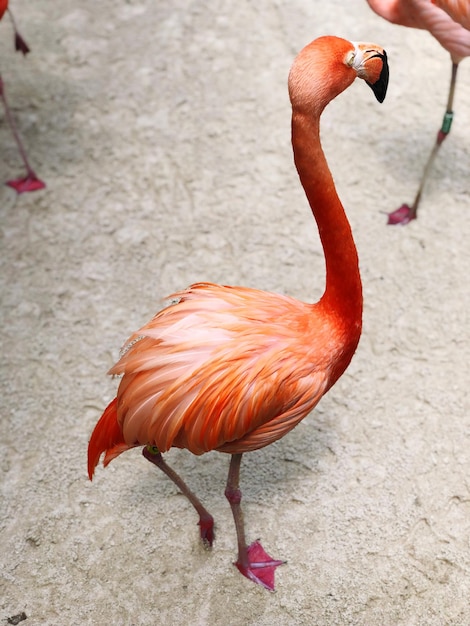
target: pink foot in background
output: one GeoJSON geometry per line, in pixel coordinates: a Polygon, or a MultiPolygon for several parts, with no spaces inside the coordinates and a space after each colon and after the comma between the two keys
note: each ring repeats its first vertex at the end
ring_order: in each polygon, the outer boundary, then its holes
{"type": "Polygon", "coordinates": [[[404,204],[394,211],[388,214],[388,225],[405,225],[414,219],[416,219],[416,214],[409,205],[404,204]]]}
{"type": "Polygon", "coordinates": [[[264,550],[259,541],[255,541],[247,548],[248,566],[244,566],[240,561],[234,563],[241,573],[249,579],[273,592],[275,586],[274,579],[276,567],[285,564],[285,561],[275,560],[264,550]]]}
{"type": "Polygon", "coordinates": [[[7,181],[6,184],[16,190],[18,194],[26,192],[31,192],[45,188],[46,184],[35,175],[34,174],[30,174],[26,176],[27,177],[7,181]]]}

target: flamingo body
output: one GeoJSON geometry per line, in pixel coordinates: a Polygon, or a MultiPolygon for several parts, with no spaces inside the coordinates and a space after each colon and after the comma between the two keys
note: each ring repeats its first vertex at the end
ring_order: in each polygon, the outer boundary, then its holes
{"type": "Polygon", "coordinates": [[[470,30],[470,4],[469,0],[432,0],[433,4],[445,11],[453,20],[461,25],[468,30],[470,30]]]}
{"type": "MultiPolygon", "coordinates": [[[[366,0],[371,7],[378,15],[391,22],[403,26],[426,30],[437,39],[441,46],[449,52],[454,63],[458,63],[470,54],[470,32],[459,23],[455,21],[445,12],[437,6],[438,2],[434,3],[429,0],[366,0]]],[[[468,7],[468,1],[464,3],[468,7]]]]}
{"type": "Polygon", "coordinates": [[[289,92],[292,105],[292,140],[295,163],[318,227],[326,262],[326,289],[319,303],[308,304],[286,296],[249,288],[199,283],[173,295],[173,302],[128,339],[120,359],[109,373],[122,376],[116,397],[107,407],[92,433],[88,450],[88,471],[90,480],[103,451],[105,465],[121,453],[134,446],[144,446],[143,455],[170,477],[198,511],[201,538],[209,546],[213,540],[213,518],[183,481],[163,460],[162,453],[173,447],[186,448],[197,456],[213,449],[232,454],[225,493],[232,509],[238,540],[237,568],[247,577],[271,590],[274,586],[274,570],[283,562],[271,558],[257,541],[247,547],[240,504],[239,473],[242,454],[268,445],[286,434],[310,412],[346,369],[358,345],[362,321],[362,290],[356,250],[351,231],[320,144],[319,120],[323,108],[359,76],[370,85],[380,102],[384,99],[388,81],[388,68],[385,51],[374,44],[356,44],[334,37],[322,37],[313,42],[297,56],[289,76],[289,92]]]}
{"type": "Polygon", "coordinates": [[[2,18],[8,7],[8,0],[0,0],[0,19],[2,18]]]}
{"type": "MultiPolygon", "coordinates": [[[[322,304],[306,304],[289,297],[253,289],[207,284],[197,284],[172,296],[178,301],[159,312],[148,324],[131,336],[121,358],[109,373],[123,375],[116,402],[112,403],[113,417],[105,413],[102,426],[108,434],[106,462],[129,447],[149,444],[164,452],[174,446],[189,449],[194,455],[214,450],[233,453],[250,451],[264,447],[282,437],[309,413],[346,368],[357,346],[361,328],[359,320],[350,332],[340,319],[324,310],[322,304]]],[[[94,441],[90,451],[90,477],[102,451],[102,444],[94,441]]]]}

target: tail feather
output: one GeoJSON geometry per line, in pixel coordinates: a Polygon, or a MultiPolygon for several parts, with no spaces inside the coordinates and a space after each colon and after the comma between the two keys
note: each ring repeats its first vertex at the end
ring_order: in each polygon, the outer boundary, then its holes
{"type": "Polygon", "coordinates": [[[105,455],[103,463],[105,467],[112,459],[133,446],[125,443],[117,418],[117,398],[115,398],[107,407],[95,427],[91,436],[88,447],[88,474],[91,481],[95,470],[103,451],[105,455]]]}

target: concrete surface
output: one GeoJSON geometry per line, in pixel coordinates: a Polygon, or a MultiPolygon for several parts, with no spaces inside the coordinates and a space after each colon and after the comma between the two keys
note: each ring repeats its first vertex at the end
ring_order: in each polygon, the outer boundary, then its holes
{"type": "MultiPolygon", "coordinates": [[[[27,625],[275,625],[457,626],[470,624],[470,466],[469,345],[470,62],[462,62],[456,101],[456,118],[425,193],[418,221],[404,228],[386,228],[384,213],[411,199],[444,110],[450,73],[449,55],[427,34],[390,25],[371,12],[364,0],[239,1],[139,0],[118,1],[10,0],[20,29],[33,50],[26,60],[13,52],[9,20],[0,23],[0,66],[14,113],[36,169],[48,184],[45,191],[17,197],[11,189],[0,186],[2,339],[0,602],[2,623],[24,611],[27,625]],[[134,450],[118,458],[90,484],[86,475],[86,449],[90,432],[118,384],[105,376],[125,339],[161,306],[162,297],[199,279],[264,288],[315,301],[324,285],[324,266],[316,230],[294,170],[290,145],[290,112],[285,81],[292,59],[302,46],[322,33],[378,42],[388,50],[392,82],[383,106],[360,81],[328,107],[322,125],[324,147],[353,227],[361,261],[365,299],[364,334],[350,369],[313,414],[283,440],[244,459],[242,481],[248,539],[261,537],[267,551],[289,562],[277,571],[277,592],[270,593],[242,578],[234,567],[236,540],[230,511],[223,493],[229,457],[214,452],[198,459],[183,450],[167,455],[215,516],[217,537],[212,553],[200,547],[194,511],[172,484],[134,450]]],[[[0,181],[21,173],[21,165],[3,116],[0,120],[0,181]]]]}

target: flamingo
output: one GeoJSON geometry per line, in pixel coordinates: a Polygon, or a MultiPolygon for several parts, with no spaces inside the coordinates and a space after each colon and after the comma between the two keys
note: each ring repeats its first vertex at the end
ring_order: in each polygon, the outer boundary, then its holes
{"type": "Polygon", "coordinates": [[[198,513],[201,539],[209,547],[214,542],[213,518],[179,476],[163,460],[162,454],[172,447],[185,448],[197,456],[214,449],[231,455],[225,494],[232,510],[238,540],[238,557],[235,565],[245,577],[273,591],[275,570],[283,561],[271,558],[258,541],[246,546],[239,481],[240,464],[244,453],[259,449],[283,437],[307,415],[344,372],[358,345],[362,322],[362,289],[356,250],[349,224],[335,188],[320,142],[320,115],[327,104],[360,77],[372,88],[379,102],[384,100],[388,83],[388,65],[385,51],[375,44],[353,43],[330,35],[315,40],[302,50],[293,63],[288,84],[292,108],[292,140],[295,164],[318,227],[326,262],[326,290],[318,303],[308,304],[286,296],[246,287],[233,287],[209,283],[197,283],[170,296],[172,302],[129,338],[118,361],[108,373],[122,376],[116,397],[107,407],[93,430],[88,446],[88,473],[91,480],[101,455],[105,452],[104,465],[129,448],[143,446],[143,455],[165,473],[188,498],[198,513]]]}
{"type": "Polygon", "coordinates": [[[417,218],[417,213],[425,182],[440,146],[450,131],[454,113],[453,104],[459,63],[466,57],[470,55],[470,51],[469,10],[470,2],[466,0],[399,0],[367,0],[368,4],[376,13],[390,22],[404,26],[428,30],[451,55],[452,67],[450,84],[446,109],[441,127],[438,132],[434,146],[429,156],[414,200],[411,206],[406,203],[388,215],[388,224],[400,224],[404,225],[417,218]],[[448,6],[453,15],[457,17],[460,11],[462,27],[438,6],[448,6]]]}
{"type": "Polygon", "coordinates": [[[469,0],[431,0],[433,4],[444,10],[453,20],[461,25],[468,30],[470,30],[470,4],[469,0]]]}
{"type": "MultiPolygon", "coordinates": [[[[29,192],[45,188],[45,184],[36,174],[30,164],[24,147],[18,132],[6,98],[4,83],[0,73],[0,98],[3,104],[8,125],[9,125],[26,170],[26,176],[21,178],[9,180],[6,184],[16,190],[18,193],[29,192]]],[[[12,13],[8,6],[8,0],[0,0],[0,21],[7,10],[13,26],[15,37],[15,49],[21,52],[26,56],[30,49],[18,30],[12,13]]]]}

